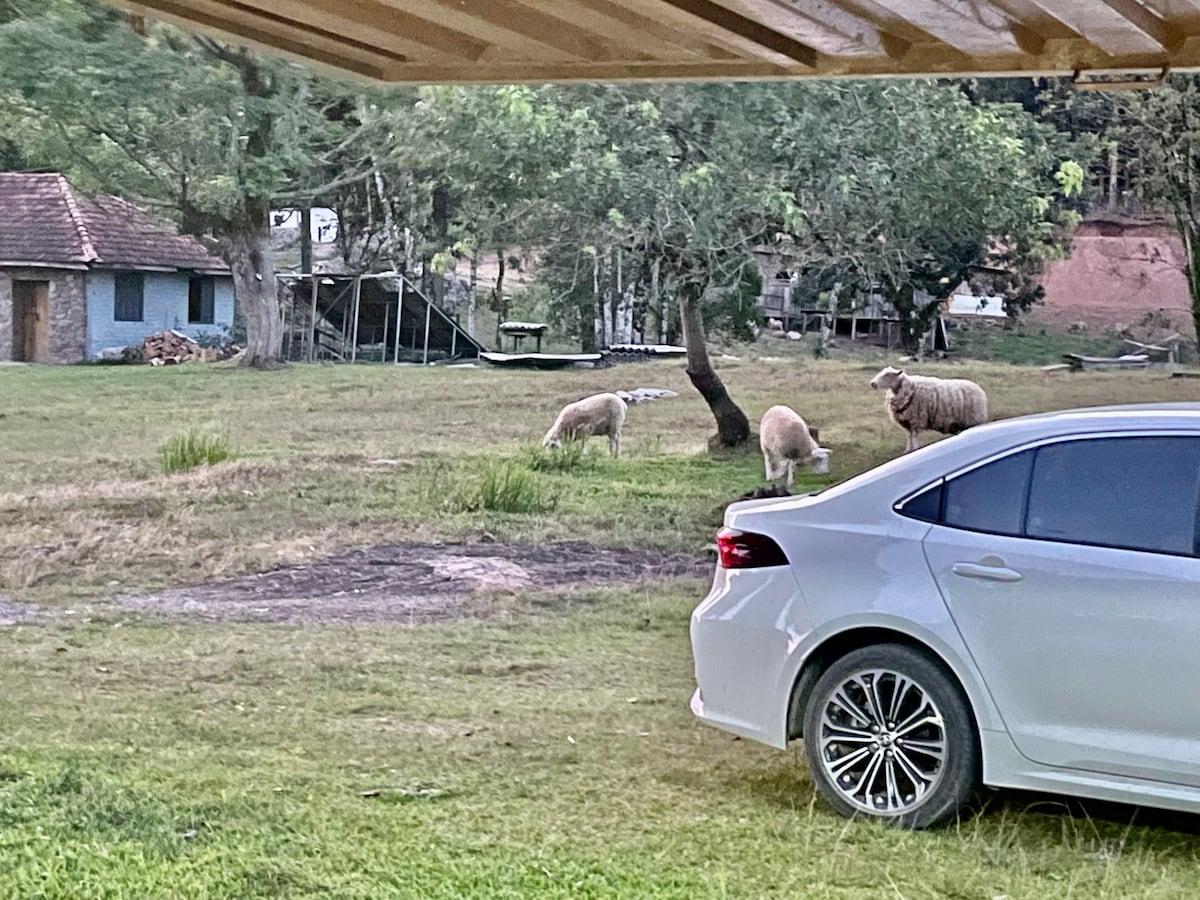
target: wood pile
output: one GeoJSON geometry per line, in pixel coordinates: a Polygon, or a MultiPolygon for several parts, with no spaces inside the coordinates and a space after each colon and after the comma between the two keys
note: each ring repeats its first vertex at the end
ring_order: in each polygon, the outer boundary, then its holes
{"type": "Polygon", "coordinates": [[[143,340],[141,347],[141,356],[144,361],[152,365],[174,365],[196,361],[212,362],[219,358],[216,348],[204,348],[196,341],[184,334],[173,330],[167,330],[149,336],[143,340]]]}

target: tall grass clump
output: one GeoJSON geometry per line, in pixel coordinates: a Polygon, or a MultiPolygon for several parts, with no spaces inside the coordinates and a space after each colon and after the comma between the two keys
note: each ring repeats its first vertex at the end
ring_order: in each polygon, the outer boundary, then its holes
{"type": "Polygon", "coordinates": [[[205,465],[212,465],[233,457],[234,453],[230,442],[222,436],[206,434],[193,429],[189,429],[174,436],[161,445],[158,451],[162,473],[169,474],[186,471],[205,465]]]}
{"type": "Polygon", "coordinates": [[[525,465],[512,461],[499,461],[488,463],[479,481],[463,485],[450,497],[450,505],[464,512],[487,511],[510,513],[543,513],[552,511],[557,507],[558,495],[539,480],[538,476],[525,465]]]}
{"type": "Polygon", "coordinates": [[[537,445],[527,445],[522,448],[521,462],[529,469],[536,472],[577,472],[594,471],[601,466],[601,458],[597,452],[589,452],[587,440],[564,440],[561,446],[545,449],[537,445]]]}

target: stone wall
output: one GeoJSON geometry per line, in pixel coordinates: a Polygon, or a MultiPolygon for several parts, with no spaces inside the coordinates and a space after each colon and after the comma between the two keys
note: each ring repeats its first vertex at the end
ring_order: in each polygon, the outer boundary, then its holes
{"type": "Polygon", "coordinates": [[[13,340],[12,329],[12,316],[13,312],[12,297],[12,280],[7,271],[0,270],[0,361],[8,361],[12,359],[13,340]]]}
{"type": "Polygon", "coordinates": [[[14,268],[0,271],[0,361],[12,359],[13,343],[13,322],[12,281],[35,280],[49,282],[48,302],[49,314],[47,337],[48,363],[75,363],[85,359],[87,305],[86,300],[86,272],[60,269],[14,268]]]}

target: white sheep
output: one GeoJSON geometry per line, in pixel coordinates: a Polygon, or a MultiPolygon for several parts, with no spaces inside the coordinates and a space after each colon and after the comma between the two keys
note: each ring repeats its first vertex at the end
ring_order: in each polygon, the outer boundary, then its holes
{"type": "Polygon", "coordinates": [[[819,446],[804,419],[788,406],[776,405],[767,410],[760,422],[760,445],[763,455],[767,481],[773,481],[781,476],[786,476],[786,485],[792,485],[794,478],[795,465],[798,461],[812,463],[814,472],[821,474],[828,472],[830,450],[819,446]]]}
{"type": "Polygon", "coordinates": [[[614,393],[603,393],[590,396],[566,405],[559,413],[543,440],[543,448],[561,447],[563,440],[584,439],[592,435],[604,435],[608,437],[610,451],[615,459],[619,456],[622,428],[626,413],[626,403],[614,393]]]}
{"type": "Polygon", "coordinates": [[[888,390],[885,406],[890,418],[907,432],[905,452],[917,449],[919,445],[918,437],[921,431],[930,430],[946,434],[955,434],[988,420],[987,397],[982,388],[974,382],[966,379],[944,379],[931,376],[908,375],[903,370],[887,366],[870,381],[871,388],[888,390]]]}

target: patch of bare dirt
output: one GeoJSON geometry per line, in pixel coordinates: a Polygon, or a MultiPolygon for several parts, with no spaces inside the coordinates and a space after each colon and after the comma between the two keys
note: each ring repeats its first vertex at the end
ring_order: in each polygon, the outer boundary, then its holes
{"type": "Polygon", "coordinates": [[[714,563],[700,556],[649,550],[604,548],[581,542],[562,542],[543,546],[488,544],[406,544],[352,550],[309,564],[284,567],[253,575],[219,580],[145,595],[119,595],[112,600],[119,609],[160,616],[224,622],[339,623],[347,624],[388,622],[419,623],[445,622],[483,613],[479,597],[500,592],[526,594],[571,591],[681,577],[709,577],[714,563]]]}

